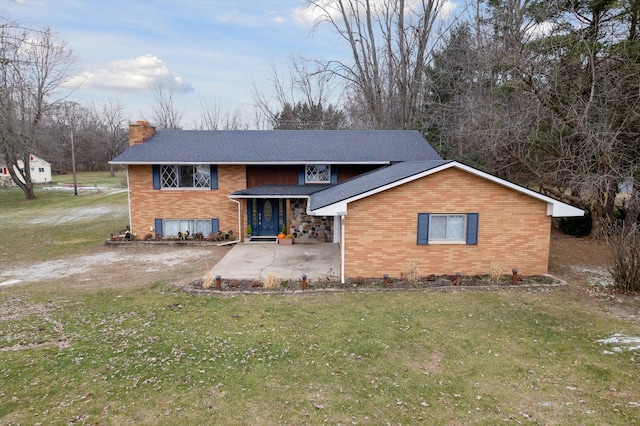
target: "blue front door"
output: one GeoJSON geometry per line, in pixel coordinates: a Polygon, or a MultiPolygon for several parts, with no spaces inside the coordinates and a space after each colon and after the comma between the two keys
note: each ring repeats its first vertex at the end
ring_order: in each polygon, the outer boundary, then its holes
{"type": "Polygon", "coordinates": [[[273,235],[277,235],[280,229],[279,218],[280,217],[279,210],[279,199],[257,199],[255,204],[256,208],[256,215],[250,215],[254,217],[252,226],[254,235],[262,236],[273,235]]]}

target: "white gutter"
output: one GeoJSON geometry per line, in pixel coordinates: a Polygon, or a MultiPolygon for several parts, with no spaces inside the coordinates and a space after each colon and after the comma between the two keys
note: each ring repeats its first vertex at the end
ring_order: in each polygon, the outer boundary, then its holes
{"type": "Polygon", "coordinates": [[[223,162],[217,161],[214,163],[210,161],[145,161],[128,161],[109,161],[108,164],[121,165],[208,165],[212,164],[219,165],[272,165],[283,166],[318,165],[387,165],[391,163],[390,161],[301,161],[229,161],[223,162]]]}
{"type": "Polygon", "coordinates": [[[229,194],[228,198],[235,201],[235,199],[254,199],[252,198],[261,199],[284,199],[293,198],[310,199],[309,195],[298,195],[294,194],[284,195],[237,195],[229,194]]]}

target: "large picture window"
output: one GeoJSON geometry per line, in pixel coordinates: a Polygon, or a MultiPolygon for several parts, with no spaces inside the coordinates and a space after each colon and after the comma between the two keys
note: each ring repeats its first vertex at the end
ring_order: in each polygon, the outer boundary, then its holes
{"type": "Polygon", "coordinates": [[[305,170],[305,183],[330,183],[331,176],[330,165],[306,165],[305,170]]]}
{"type": "Polygon", "coordinates": [[[206,165],[163,165],[161,168],[161,182],[162,188],[200,188],[209,189],[211,185],[210,166],[206,165]]]}

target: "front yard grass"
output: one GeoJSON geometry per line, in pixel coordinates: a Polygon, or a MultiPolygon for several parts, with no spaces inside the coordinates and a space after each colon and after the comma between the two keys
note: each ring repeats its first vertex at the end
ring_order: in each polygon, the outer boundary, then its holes
{"type": "Polygon", "coordinates": [[[55,191],[38,187],[36,191],[37,200],[26,200],[22,191],[16,188],[4,188],[0,189],[0,253],[0,261],[8,262],[21,261],[39,261],[67,255],[79,254],[102,249],[111,232],[117,232],[128,224],[127,209],[127,195],[124,191],[119,193],[107,192],[82,192],[75,196],[72,191],[55,191]]]}
{"type": "Polygon", "coordinates": [[[638,357],[630,352],[603,354],[607,348],[596,341],[615,333],[640,334],[638,325],[603,316],[602,312],[562,291],[523,292],[513,290],[377,294],[341,294],[317,296],[244,296],[225,298],[192,296],[166,286],[73,292],[38,284],[28,288],[2,288],[0,340],[0,422],[7,424],[264,424],[287,423],[380,424],[492,424],[504,422],[531,424],[637,424],[640,399],[638,357]]]}

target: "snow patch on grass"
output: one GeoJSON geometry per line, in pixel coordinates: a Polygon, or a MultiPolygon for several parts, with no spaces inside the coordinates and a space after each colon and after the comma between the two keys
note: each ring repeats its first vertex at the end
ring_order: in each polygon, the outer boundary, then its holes
{"type": "Polygon", "coordinates": [[[571,266],[571,269],[578,273],[588,275],[587,280],[589,284],[594,285],[604,286],[604,287],[613,285],[613,280],[610,273],[608,269],[600,267],[571,266]]]}
{"type": "MultiPolygon", "coordinates": [[[[619,333],[615,333],[610,338],[597,340],[599,343],[607,345],[613,345],[612,350],[617,353],[627,350],[628,351],[640,351],[640,337],[635,337],[627,336],[619,333]]],[[[613,352],[605,351],[605,353],[611,353],[613,352]]]]}
{"type": "Polygon", "coordinates": [[[125,269],[135,265],[145,266],[149,270],[161,270],[178,266],[196,259],[209,256],[210,252],[205,249],[191,249],[191,250],[156,253],[124,253],[120,251],[110,251],[71,258],[53,260],[21,266],[11,269],[0,271],[0,279],[4,280],[1,285],[8,285],[23,281],[28,282],[34,282],[69,277],[88,273],[94,268],[107,265],[117,269],[125,269]]]}

